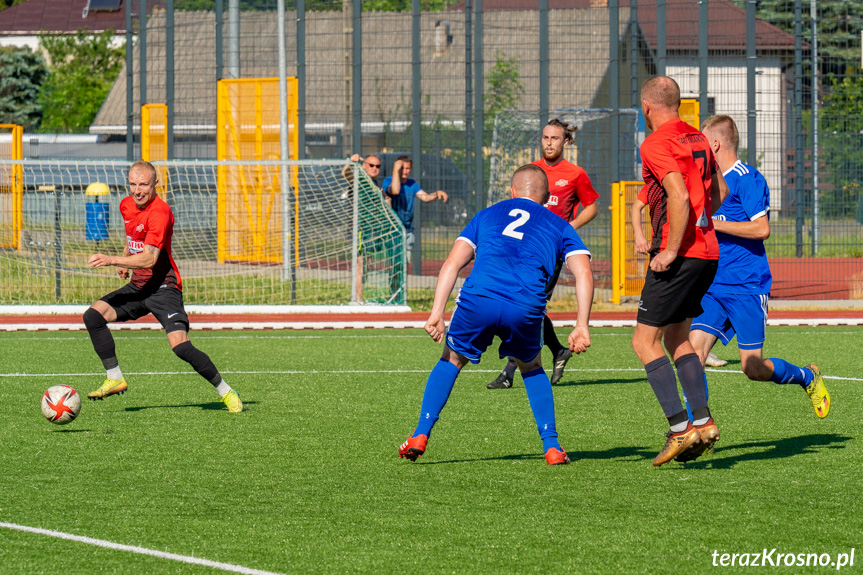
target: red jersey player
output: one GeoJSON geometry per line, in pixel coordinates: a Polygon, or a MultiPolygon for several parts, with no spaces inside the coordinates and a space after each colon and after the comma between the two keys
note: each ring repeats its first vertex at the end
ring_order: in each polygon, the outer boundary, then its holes
{"type": "Polygon", "coordinates": [[[676,82],[668,76],[654,76],[645,82],[641,90],[642,110],[648,127],[653,131],[641,145],[644,185],[639,199],[649,205],[654,236],[650,263],[638,307],[637,322],[632,341],[633,348],[645,369],[648,380],[662,408],[670,427],[664,447],[652,463],[657,467],[671,460],[690,461],[709,451],[719,438],[719,431],[708,409],[704,371],[699,358],[688,341],[692,318],[702,313],[701,302],[715,275],[719,257],[719,248],[711,217],[729,191],[717,167],[712,149],[703,134],[679,119],[680,91],[676,82]],[[691,411],[691,417],[679,399],[678,378],[691,411]],[[669,354],[675,363],[674,369],[669,360],[669,354]]]}
{"type": "Polygon", "coordinates": [[[116,266],[118,275],[124,279],[131,277],[128,284],[96,301],[82,316],[96,352],[106,370],[106,379],[100,388],[88,394],[89,399],[100,400],[111,395],[125,393],[128,387],[117,360],[113,338],[107,326],[108,322],[134,320],[152,313],[164,328],[170,345],[175,354],[188,363],[214,386],[231,413],[242,412],[242,403],[237,393],[226,383],[209,357],[192,345],[188,337],[189,321],[183,304],[181,277],[171,256],[171,243],[174,221],[170,207],[156,194],[157,172],[149,162],[137,161],[130,167],[128,175],[130,195],[121,201],[120,209],[124,222],[127,240],[122,256],[110,256],[99,253],[90,256],[88,262],[91,267],[116,266]]]}
{"type": "MultiPolygon", "coordinates": [[[[567,221],[576,230],[595,218],[598,212],[596,202],[598,195],[593,187],[585,170],[565,160],[563,154],[566,146],[572,143],[572,131],[568,125],[558,119],[551,119],[543,129],[541,146],[543,157],[531,163],[542,168],[548,178],[549,190],[549,199],[545,206],[554,213],[567,221]],[[579,203],[583,208],[579,214],[578,208],[579,203]]],[[[565,365],[572,355],[571,350],[559,343],[551,320],[546,316],[543,323],[543,332],[544,342],[554,355],[551,383],[556,385],[562,377],[565,365]]],[[[500,389],[512,387],[516,365],[513,358],[509,358],[508,363],[497,378],[486,386],[490,389],[500,389]]],[[[559,261],[546,286],[546,297],[550,299],[559,277],[564,262],[559,261]]]]}

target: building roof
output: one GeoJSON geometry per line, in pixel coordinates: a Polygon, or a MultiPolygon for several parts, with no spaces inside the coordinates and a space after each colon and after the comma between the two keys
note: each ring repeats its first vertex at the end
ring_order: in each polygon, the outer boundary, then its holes
{"type": "MultiPolygon", "coordinates": [[[[550,24],[549,109],[594,107],[607,75],[609,57],[607,9],[565,10],[550,24]]],[[[362,78],[363,120],[393,123],[410,120],[411,86],[411,14],[370,12],[363,14],[362,78]]],[[[175,12],[175,133],[200,133],[215,130],[216,102],[215,20],[212,12],[175,12]]],[[[423,120],[457,120],[465,117],[465,77],[464,12],[436,13],[421,15],[421,84],[423,120]],[[440,49],[440,21],[446,21],[451,41],[449,48],[440,49]]],[[[348,120],[350,94],[346,71],[342,13],[310,12],[306,13],[306,122],[339,124],[348,120]]],[[[525,91],[519,105],[533,108],[539,100],[538,64],[539,54],[537,11],[496,11],[485,15],[484,72],[487,81],[499,58],[514,58],[525,91]]],[[[246,78],[278,76],[277,21],[272,12],[244,12],[241,19],[240,76],[246,78]]],[[[148,22],[147,103],[165,103],[165,12],[157,10],[148,22]]],[[[126,72],[123,68],[89,131],[100,134],[126,134],[126,72]]],[[[296,75],[296,13],[286,12],[286,47],[288,75],[296,75]]],[[[140,116],[138,46],[133,51],[134,108],[136,116],[140,116]]],[[[628,10],[623,8],[620,23],[621,41],[627,41],[628,10]]],[[[226,40],[224,63],[228,63],[226,40]]]]}
{"type": "MultiPolygon", "coordinates": [[[[54,34],[72,34],[80,30],[96,33],[111,29],[120,34],[125,33],[125,13],[127,0],[119,0],[119,11],[105,11],[87,10],[90,0],[27,0],[21,3],[0,11],[0,36],[26,36],[37,35],[43,32],[54,34]]],[[[164,0],[151,0],[146,3],[148,12],[159,6],[164,6],[164,0]]],[[[139,12],[134,4],[136,17],[139,12]]]]}
{"type": "MultiPolygon", "coordinates": [[[[709,22],[713,24],[708,31],[708,49],[713,50],[746,50],[746,12],[728,0],[709,0],[708,5],[709,22]]],[[[666,50],[671,51],[694,51],[698,50],[699,34],[698,26],[699,16],[699,0],[666,0],[666,50]]],[[[758,50],[794,50],[794,39],[792,35],[765,21],[756,19],[756,46],[758,50]]],[[[657,41],[657,0],[637,0],[638,21],[651,48],[656,51],[657,41]]],[[[499,11],[524,10],[538,10],[539,0],[483,0],[483,14],[499,11]]],[[[607,6],[607,0],[548,0],[549,10],[596,8],[607,6]]],[[[450,11],[464,11],[464,1],[449,7],[450,11]]],[[[630,0],[620,0],[619,5],[628,12],[630,0]]]]}

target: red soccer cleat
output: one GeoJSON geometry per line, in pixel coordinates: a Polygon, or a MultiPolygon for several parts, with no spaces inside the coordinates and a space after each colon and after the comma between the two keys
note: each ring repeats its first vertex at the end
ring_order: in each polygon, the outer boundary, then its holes
{"type": "Polygon", "coordinates": [[[551,447],[546,451],[545,456],[548,465],[562,465],[569,464],[571,461],[566,452],[561,449],[551,447]]]}
{"type": "Polygon", "coordinates": [[[398,450],[400,458],[406,458],[412,461],[416,461],[424,452],[426,448],[428,440],[428,436],[423,434],[411,437],[400,446],[398,450]]]}

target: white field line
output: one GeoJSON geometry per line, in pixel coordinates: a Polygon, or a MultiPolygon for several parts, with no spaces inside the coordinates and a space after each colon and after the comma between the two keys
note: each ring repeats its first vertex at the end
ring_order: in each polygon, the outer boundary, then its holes
{"type": "MultiPolygon", "coordinates": [[[[393,334],[376,331],[348,333],[331,331],[326,334],[313,333],[308,331],[302,333],[285,335],[279,332],[270,331],[266,334],[250,333],[244,333],[229,329],[225,330],[200,331],[192,329],[191,333],[198,337],[208,339],[370,339],[396,339],[401,338],[412,339],[428,339],[426,334],[393,334]]],[[[80,340],[82,336],[78,334],[62,335],[36,335],[19,331],[14,333],[21,334],[4,337],[3,341],[43,340],[48,341],[75,341],[80,340]]],[[[632,331],[595,331],[590,334],[591,338],[600,337],[632,337],[632,331]]],[[[150,339],[165,340],[165,334],[133,336],[122,334],[114,335],[115,340],[135,340],[150,339]]],[[[824,335],[823,331],[771,331],[769,335],[824,335]]],[[[830,335],[863,335],[861,331],[830,331],[830,335]]],[[[559,331],[556,336],[564,340],[568,333],[559,331]]],[[[0,325],[1,332],[4,326],[0,325]]]]}
{"type": "Polygon", "coordinates": [[[0,528],[16,530],[93,545],[114,550],[124,551],[134,553],[191,564],[204,566],[231,572],[240,573],[248,575],[282,575],[277,573],[199,558],[154,550],[141,547],[121,544],[109,541],[71,534],[57,531],[26,526],[10,523],[0,522],[0,528]]]}
{"type": "MultiPolygon", "coordinates": [[[[332,331],[326,334],[322,334],[307,332],[296,334],[283,335],[279,332],[270,331],[266,334],[244,333],[229,329],[206,331],[191,330],[196,338],[204,338],[210,340],[224,339],[233,340],[262,340],[266,339],[283,340],[330,339],[396,339],[401,338],[428,339],[426,334],[393,334],[376,331],[348,333],[332,331]]],[[[61,341],[78,340],[82,339],[82,334],[56,335],[37,335],[19,331],[14,335],[3,337],[3,341],[43,340],[48,341],[61,341]]],[[[165,340],[165,334],[151,335],[135,335],[118,334],[113,336],[115,340],[165,340]]],[[[596,331],[591,333],[591,338],[602,337],[632,337],[632,332],[610,332],[596,331]]],[[[796,331],[771,331],[770,335],[774,336],[787,335],[824,335],[821,331],[796,331]]],[[[863,335],[861,331],[830,331],[830,335],[863,335]]],[[[558,337],[562,339],[567,336],[568,332],[557,332],[558,337]]],[[[0,326],[0,332],[4,327],[0,326]]]]}
{"type": "MultiPolygon", "coordinates": [[[[335,375],[368,374],[404,374],[429,373],[429,369],[360,370],[316,370],[220,370],[221,373],[232,375],[314,375],[318,374],[335,375]]],[[[102,377],[99,373],[68,372],[70,373],[0,373],[0,378],[33,377],[102,377]]],[[[589,373],[644,372],[643,368],[637,367],[623,367],[619,368],[581,368],[567,369],[566,373],[589,373]]],[[[124,375],[150,376],[159,375],[198,375],[193,371],[164,371],[124,372],[124,375]]],[[[712,373],[743,374],[741,370],[708,368],[704,371],[712,373]]],[[[863,381],[863,378],[823,375],[824,379],[848,381],[863,381]]],[[[467,373],[499,373],[500,369],[480,369],[468,368],[467,373]]]]}
{"type": "MultiPolygon", "coordinates": [[[[394,319],[377,321],[362,320],[354,321],[323,321],[269,322],[263,321],[251,322],[247,321],[223,322],[195,322],[192,329],[205,331],[220,330],[311,330],[334,329],[420,329],[424,327],[424,321],[407,321],[394,319]]],[[[808,318],[806,319],[782,319],[768,320],[768,326],[803,326],[807,327],[824,326],[863,326],[863,318],[808,318]]],[[[82,331],[86,329],[82,322],[70,323],[38,323],[4,324],[0,315],[0,331],[14,332],[21,331],[82,331]]],[[[156,322],[112,323],[108,325],[111,330],[137,331],[148,330],[162,330],[161,325],[156,322]]],[[[635,320],[597,320],[590,323],[592,327],[630,328],[635,327],[635,320]]],[[[557,327],[575,327],[576,320],[555,320],[557,327]]]]}

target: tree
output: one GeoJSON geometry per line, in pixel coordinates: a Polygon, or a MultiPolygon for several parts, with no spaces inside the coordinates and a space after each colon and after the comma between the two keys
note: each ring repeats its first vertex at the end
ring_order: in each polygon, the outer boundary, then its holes
{"type": "Polygon", "coordinates": [[[126,49],[110,47],[113,30],[107,30],[99,34],[91,36],[80,30],[73,36],[57,36],[41,35],[41,42],[50,59],[50,74],[44,85],[39,99],[43,109],[42,132],[71,132],[88,129],[105,99],[124,62],[126,49]]]}
{"type": "Polygon", "coordinates": [[[2,10],[20,3],[24,1],[25,0],[0,0],[0,10],[2,10]]]}
{"type": "Polygon", "coordinates": [[[863,77],[847,77],[841,80],[834,79],[825,97],[819,114],[821,146],[823,153],[822,161],[825,166],[825,179],[830,185],[823,189],[824,214],[828,217],[854,217],[859,202],[863,201],[863,186],[861,182],[863,178],[863,77]]]}
{"type": "Polygon", "coordinates": [[[507,57],[505,53],[499,50],[495,55],[495,63],[487,77],[488,88],[485,97],[485,118],[489,134],[493,128],[495,115],[504,110],[515,109],[524,93],[524,85],[520,77],[519,64],[515,57],[507,57]]]}
{"type": "MultiPolygon", "coordinates": [[[[858,0],[817,0],[817,26],[819,58],[819,69],[823,75],[835,74],[842,75],[849,73],[859,63],[860,55],[859,31],[863,28],[863,3],[858,0]]],[[[758,0],[756,4],[756,15],[760,19],[768,22],[793,35],[795,29],[794,2],[787,0],[758,0]]],[[[801,4],[802,30],[807,44],[811,38],[810,1],[802,0],[801,4]]],[[[739,6],[745,9],[746,0],[732,0],[739,6]]]]}
{"type": "Polygon", "coordinates": [[[47,65],[42,57],[26,48],[0,47],[0,123],[7,123],[23,125],[25,130],[32,131],[39,127],[42,116],[42,109],[38,101],[40,88],[48,73],[47,65]]]}

